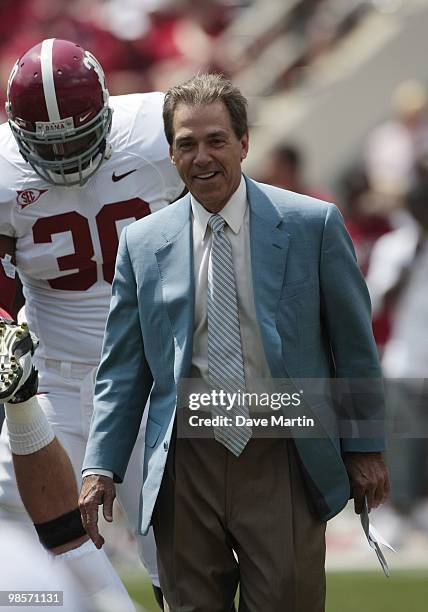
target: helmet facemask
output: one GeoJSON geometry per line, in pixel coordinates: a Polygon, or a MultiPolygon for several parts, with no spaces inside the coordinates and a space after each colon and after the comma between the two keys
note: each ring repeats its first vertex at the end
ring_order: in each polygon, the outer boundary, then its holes
{"type": "MultiPolygon", "coordinates": [[[[65,124],[71,120],[71,126],[53,131],[45,131],[42,122],[36,126],[36,132],[23,129],[19,124],[19,120],[9,119],[9,124],[16,140],[21,154],[39,176],[50,183],[60,186],[66,186],[83,185],[98,169],[104,159],[106,151],[106,138],[111,129],[112,117],[112,110],[106,105],[90,122],[78,128],[70,127],[74,124],[72,118],[59,122],[65,124]],[[76,153],[67,154],[67,149],[71,145],[75,145],[82,141],[82,147],[77,147],[76,153]]],[[[49,128],[49,122],[44,126],[49,128]]]]}

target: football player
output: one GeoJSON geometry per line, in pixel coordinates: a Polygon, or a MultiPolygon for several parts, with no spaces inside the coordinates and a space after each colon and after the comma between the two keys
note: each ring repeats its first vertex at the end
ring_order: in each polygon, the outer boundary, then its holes
{"type": "MultiPolygon", "coordinates": [[[[0,400],[5,402],[6,417],[0,440],[0,516],[25,518],[23,503],[42,543],[76,572],[91,593],[109,588],[125,591],[102,551],[96,549],[83,530],[77,505],[77,490],[91,415],[94,377],[100,354],[120,231],[126,225],[172,202],[183,190],[183,185],[170,161],[162,121],[163,96],[160,92],[109,97],[102,68],[94,56],[78,45],[64,40],[48,39],[33,47],[16,62],[9,77],[6,107],[8,122],[0,126],[0,314],[11,319],[18,270],[25,298],[25,320],[40,342],[33,359],[39,374],[38,396],[34,395],[38,378],[27,362],[34,348],[26,326],[18,327],[4,321],[0,327],[0,357],[3,367],[0,400]]],[[[116,488],[133,533],[137,532],[142,473],[142,448],[145,433],[141,429],[125,482],[116,488]]],[[[153,538],[137,536],[140,553],[155,587],[159,587],[153,538]]],[[[154,589],[160,603],[160,590],[154,589]]]]}

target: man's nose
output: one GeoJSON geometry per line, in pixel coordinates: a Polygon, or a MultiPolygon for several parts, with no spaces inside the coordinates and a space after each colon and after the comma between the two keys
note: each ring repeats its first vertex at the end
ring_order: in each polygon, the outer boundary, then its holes
{"type": "Polygon", "coordinates": [[[194,160],[195,165],[204,166],[211,161],[211,156],[206,146],[202,145],[198,146],[194,160]]]}

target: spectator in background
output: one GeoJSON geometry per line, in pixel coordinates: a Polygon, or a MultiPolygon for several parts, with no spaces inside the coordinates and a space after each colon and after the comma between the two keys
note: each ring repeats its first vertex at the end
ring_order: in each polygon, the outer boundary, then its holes
{"type": "Polygon", "coordinates": [[[424,86],[419,82],[411,80],[401,83],[393,93],[392,102],[394,117],[378,126],[368,138],[366,149],[366,166],[369,179],[376,191],[399,196],[407,191],[414,177],[415,162],[417,158],[428,152],[428,120],[427,97],[424,86]]]}
{"type": "Polygon", "coordinates": [[[216,39],[230,21],[233,13],[226,3],[220,0],[183,0],[179,2],[154,4],[147,12],[149,26],[144,36],[134,41],[133,45],[138,55],[147,59],[147,77],[152,90],[164,90],[182,80],[190,78],[193,74],[203,71],[211,71],[228,72],[228,63],[223,54],[217,50],[216,39]]]}
{"type": "MultiPolygon", "coordinates": [[[[105,28],[102,23],[102,6],[98,0],[90,0],[85,3],[83,12],[81,0],[23,0],[14,7],[8,6],[6,10],[0,9],[0,16],[9,24],[13,16],[13,37],[2,38],[0,42],[1,55],[0,60],[0,108],[3,113],[5,99],[4,95],[9,74],[16,59],[42,39],[53,37],[74,40],[95,54],[108,74],[128,68],[137,69],[138,63],[128,41],[120,40],[105,28]],[[25,10],[21,7],[25,3],[25,10]],[[17,14],[19,6],[21,11],[17,14]]],[[[112,94],[118,93],[110,87],[112,94]]],[[[140,85],[137,91],[144,91],[140,85]]],[[[6,120],[4,113],[2,118],[6,120]]],[[[119,93],[124,93],[124,89],[119,93]]]]}
{"type": "Polygon", "coordinates": [[[261,178],[262,181],[272,185],[298,193],[324,200],[332,201],[332,196],[326,190],[310,186],[305,182],[304,159],[302,151],[297,145],[288,143],[282,143],[273,148],[268,156],[267,162],[261,178]]]}
{"type": "Polygon", "coordinates": [[[368,264],[372,248],[380,236],[392,229],[388,217],[388,205],[385,196],[375,193],[371,188],[367,174],[359,164],[347,169],[340,182],[339,189],[341,193],[340,201],[343,205],[343,212],[347,228],[353,241],[356,251],[358,262],[364,274],[367,273],[368,264]]]}
{"type": "Polygon", "coordinates": [[[428,437],[427,414],[428,389],[424,381],[428,375],[428,179],[424,178],[411,189],[406,198],[407,206],[414,222],[389,233],[379,239],[373,249],[367,277],[367,281],[375,314],[386,304],[391,312],[391,333],[384,350],[382,363],[384,375],[388,380],[389,398],[387,402],[392,433],[389,446],[389,463],[391,474],[391,502],[389,508],[383,509],[379,516],[386,537],[398,545],[411,525],[428,530],[428,521],[426,501],[428,490],[428,437]]]}
{"type": "MultiPolygon", "coordinates": [[[[4,0],[0,4],[0,92],[6,91],[7,79],[15,59],[40,40],[52,37],[73,40],[93,53],[103,66],[113,95],[166,89],[177,81],[204,70],[227,72],[229,64],[227,53],[217,45],[217,37],[231,20],[238,9],[223,0],[111,0],[107,2],[102,0],[4,0]]],[[[5,101],[0,97],[0,119],[6,120],[3,110],[5,101]]]]}
{"type": "MultiPolygon", "coordinates": [[[[367,175],[363,167],[356,165],[345,172],[340,182],[339,189],[341,196],[340,201],[343,206],[343,212],[347,229],[353,241],[359,265],[364,275],[366,275],[372,249],[377,240],[384,234],[392,229],[390,224],[388,212],[389,206],[387,199],[384,195],[375,192],[371,189],[367,175]]],[[[378,312],[373,315],[373,331],[378,348],[381,353],[389,334],[389,314],[385,305],[378,312]]]]}

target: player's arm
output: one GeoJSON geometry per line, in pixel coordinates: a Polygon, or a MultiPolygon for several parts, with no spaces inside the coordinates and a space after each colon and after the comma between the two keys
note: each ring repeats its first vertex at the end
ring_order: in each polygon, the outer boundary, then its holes
{"type": "Polygon", "coordinates": [[[15,264],[15,253],[16,251],[15,238],[4,235],[0,235],[0,316],[11,319],[15,318],[16,312],[15,302],[17,290],[17,284],[15,264]]]}

